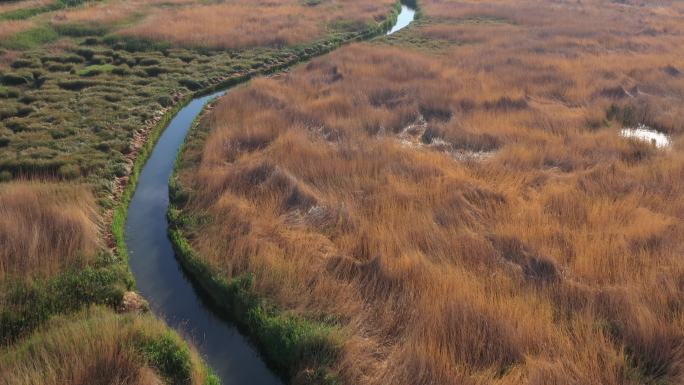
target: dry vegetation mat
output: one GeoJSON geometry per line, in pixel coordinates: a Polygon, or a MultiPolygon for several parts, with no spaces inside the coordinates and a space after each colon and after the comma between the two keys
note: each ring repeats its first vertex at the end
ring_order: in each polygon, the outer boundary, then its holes
{"type": "MultiPolygon", "coordinates": [[[[305,323],[327,330],[316,357],[327,357],[326,374],[344,384],[674,384],[684,382],[684,261],[684,156],[682,152],[684,63],[678,49],[684,42],[684,9],[677,1],[652,4],[628,1],[538,2],[421,1],[423,20],[415,26],[375,42],[348,46],[279,77],[255,80],[219,100],[195,128],[180,160],[174,188],[173,235],[186,265],[226,302],[255,297],[241,317],[263,341],[269,341],[269,330],[305,323]],[[647,127],[669,137],[667,147],[623,135],[624,129],[647,127]]],[[[291,363],[290,374],[294,383],[306,382],[319,363],[307,360],[291,363]]],[[[311,352],[306,329],[282,345],[304,356],[311,352]]]]}

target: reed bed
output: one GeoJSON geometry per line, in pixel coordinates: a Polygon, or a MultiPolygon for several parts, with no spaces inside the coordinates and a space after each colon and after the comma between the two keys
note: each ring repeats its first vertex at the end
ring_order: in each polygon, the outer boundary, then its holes
{"type": "Polygon", "coordinates": [[[118,1],[120,2],[91,3],[81,7],[56,12],[52,17],[52,22],[55,24],[79,23],[103,26],[112,24],[123,21],[130,18],[137,12],[142,12],[144,8],[140,9],[147,3],[143,2],[128,2],[118,1]]]}
{"type": "Polygon", "coordinates": [[[364,0],[342,1],[324,1],[307,5],[299,1],[288,0],[260,1],[247,2],[232,1],[201,6],[195,5],[184,7],[155,10],[140,23],[132,27],[123,29],[120,33],[125,35],[157,40],[168,41],[182,46],[236,49],[260,46],[279,47],[307,42],[316,37],[323,37],[331,28],[361,30],[370,22],[376,22],[384,20],[394,2],[390,0],[370,2],[364,0]]]}
{"type": "Polygon", "coordinates": [[[206,381],[208,375],[195,351],[183,346],[181,340],[160,321],[149,315],[130,314],[118,315],[105,308],[93,307],[66,317],[56,317],[43,328],[25,340],[0,351],[0,383],[8,385],[38,385],[83,384],[138,385],[185,384],[190,385],[211,384],[206,381]],[[175,369],[182,372],[177,374],[168,370],[175,369]]]}
{"type": "Polygon", "coordinates": [[[101,246],[100,235],[100,219],[95,201],[88,189],[83,186],[52,183],[30,182],[12,182],[0,186],[0,280],[9,277],[36,277],[52,275],[66,268],[80,266],[92,260],[101,246]]]}
{"type": "Polygon", "coordinates": [[[684,381],[684,299],[681,288],[684,266],[680,256],[684,239],[684,156],[682,152],[682,60],[675,52],[682,39],[675,26],[682,16],[674,3],[662,10],[605,2],[561,3],[543,2],[445,2],[421,1],[426,22],[377,43],[348,46],[276,79],[259,79],[221,99],[204,119],[183,156],[179,178],[190,197],[182,210],[195,220],[189,236],[201,256],[231,277],[254,273],[256,290],[281,308],[314,320],[333,321],[349,335],[335,367],[344,384],[615,384],[678,383],[684,381]],[[620,129],[642,123],[671,135],[672,145],[665,149],[619,136],[620,129]],[[411,49],[426,38],[442,41],[433,50],[411,49]]]}
{"type": "Polygon", "coordinates": [[[156,12],[160,8],[164,6],[169,7],[176,7],[193,5],[193,0],[172,0],[168,1],[156,0],[139,0],[129,1],[117,0],[119,1],[97,2],[93,2],[87,3],[80,7],[55,12],[52,18],[52,22],[56,24],[63,24],[74,23],[85,24],[102,27],[105,26],[115,27],[119,24],[126,26],[126,23],[132,23],[150,13],[156,12]]]}
{"type": "Polygon", "coordinates": [[[34,25],[33,21],[29,20],[5,20],[0,22],[0,39],[9,37],[21,32],[25,31],[29,29],[34,25]]]}

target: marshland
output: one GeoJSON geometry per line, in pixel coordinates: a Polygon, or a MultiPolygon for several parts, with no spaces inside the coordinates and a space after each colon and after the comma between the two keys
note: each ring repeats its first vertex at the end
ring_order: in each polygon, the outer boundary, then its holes
{"type": "Polygon", "coordinates": [[[309,384],[677,384],[684,381],[684,158],[682,151],[684,80],[684,6],[676,1],[655,2],[588,0],[582,2],[433,0],[403,3],[414,14],[401,30],[400,4],[389,1],[152,1],[58,2],[30,0],[0,4],[1,133],[0,138],[0,365],[3,383],[202,384],[243,382],[309,384]]]}
{"type": "MultiPolygon", "coordinates": [[[[125,228],[128,211],[141,171],[156,142],[172,118],[193,96],[240,83],[260,74],[268,74],[329,51],[348,41],[367,39],[385,32],[394,24],[400,8],[399,3],[362,1],[313,3],[291,1],[208,4],[198,2],[116,1],[30,1],[0,3],[0,210],[3,214],[0,229],[0,370],[3,384],[94,384],[202,384],[235,383],[235,378],[218,378],[227,368],[221,363],[209,366],[203,345],[191,335],[187,320],[172,319],[138,294],[135,272],[131,269],[125,228]],[[159,23],[197,31],[190,38],[157,28],[159,23]],[[240,22],[208,24],[202,18],[231,14],[240,22]]],[[[239,344],[222,356],[251,354],[251,360],[262,365],[264,374],[276,379],[244,336],[239,344]]],[[[240,335],[227,318],[215,319],[231,333],[240,335]]],[[[166,265],[177,268],[171,253],[166,265]]],[[[212,312],[199,302],[199,312],[212,312]]],[[[144,250],[140,258],[148,257],[151,250],[144,250]]]]}

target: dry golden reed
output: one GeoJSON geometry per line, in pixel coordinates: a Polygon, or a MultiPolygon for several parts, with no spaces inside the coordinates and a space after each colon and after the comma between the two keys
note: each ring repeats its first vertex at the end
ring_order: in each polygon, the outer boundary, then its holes
{"type": "Polygon", "coordinates": [[[29,20],[7,20],[3,21],[0,21],[0,39],[6,38],[29,29],[33,26],[33,21],[29,20]]]}
{"type": "Polygon", "coordinates": [[[628,2],[495,2],[422,0],[426,21],[384,41],[348,46],[278,78],[259,79],[221,99],[202,124],[209,131],[205,143],[191,142],[180,179],[192,192],[185,210],[205,218],[190,237],[202,256],[231,276],[254,272],[257,290],[283,308],[313,319],[336,319],[349,335],[336,368],[345,384],[607,384],[680,383],[684,381],[684,260],[684,155],[682,151],[684,124],[684,61],[677,51],[683,42],[681,5],[674,2],[651,6],[628,2]],[[666,149],[619,136],[621,128],[645,124],[671,136],[672,142],[666,149]],[[426,39],[432,43],[430,50],[420,45],[426,39]]]}
{"type": "Polygon", "coordinates": [[[122,30],[122,34],[167,41],[184,46],[198,46],[235,49],[259,46],[276,46],[293,45],[321,37],[338,21],[361,28],[368,22],[382,20],[389,12],[394,2],[390,0],[371,2],[364,0],[326,0],[315,6],[308,6],[298,0],[259,0],[250,2],[230,1],[206,5],[196,5],[166,9],[156,9],[139,24],[122,30]]]}
{"type": "MultiPolygon", "coordinates": [[[[161,385],[169,382],[163,380],[149,364],[140,350],[140,346],[146,341],[159,338],[169,332],[166,326],[149,314],[137,314],[117,315],[107,308],[92,307],[69,316],[57,316],[30,337],[0,351],[0,383],[4,385],[91,385],[95,384],[110,385],[161,385]]],[[[192,377],[184,384],[201,385],[207,375],[196,352],[191,350],[192,377]]]]}
{"type": "Polygon", "coordinates": [[[32,182],[14,182],[0,185],[0,253],[0,279],[10,276],[32,277],[54,274],[64,268],[82,264],[92,259],[100,246],[100,220],[95,201],[92,195],[85,187],[65,184],[32,182]]]}
{"type": "Polygon", "coordinates": [[[87,2],[82,6],[68,9],[56,12],[52,15],[51,21],[56,24],[69,23],[78,23],[115,27],[118,23],[127,28],[126,22],[134,22],[139,18],[151,13],[158,11],[160,7],[167,6],[175,6],[192,5],[194,0],[114,0],[105,2],[87,2]]]}

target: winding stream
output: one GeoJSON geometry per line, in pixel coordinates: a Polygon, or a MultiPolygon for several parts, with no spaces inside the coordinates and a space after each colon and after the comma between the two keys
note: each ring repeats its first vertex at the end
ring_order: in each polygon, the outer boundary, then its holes
{"type": "MultiPolygon", "coordinates": [[[[169,325],[194,342],[205,360],[220,378],[224,385],[243,384],[261,385],[282,384],[281,380],[270,371],[255,349],[230,321],[221,317],[199,293],[177,263],[172,245],[167,236],[168,224],[166,215],[169,203],[168,184],[178,152],[193,121],[202,111],[205,105],[214,98],[223,95],[226,91],[216,93],[194,99],[178,112],[162,134],[141,173],[138,184],[128,210],[128,216],[125,229],[126,241],[130,255],[130,264],[139,292],[147,299],[154,314],[166,320],[169,325]]],[[[409,25],[415,16],[415,11],[403,5],[396,24],[389,33],[393,33],[409,25]]]]}
{"type": "Polygon", "coordinates": [[[387,35],[390,35],[408,26],[415,18],[415,13],[416,13],[415,9],[411,8],[406,5],[402,4],[400,13],[398,16],[397,21],[393,27],[387,32],[387,35]]]}

